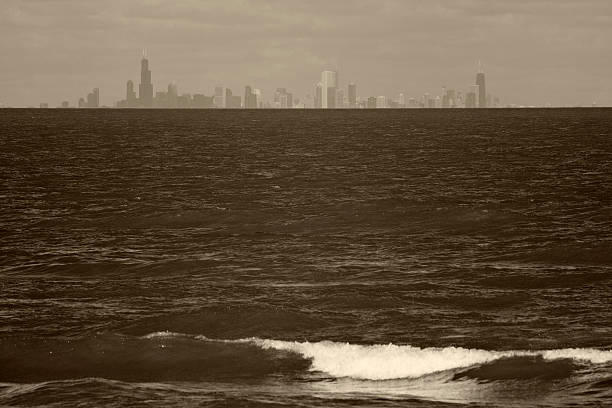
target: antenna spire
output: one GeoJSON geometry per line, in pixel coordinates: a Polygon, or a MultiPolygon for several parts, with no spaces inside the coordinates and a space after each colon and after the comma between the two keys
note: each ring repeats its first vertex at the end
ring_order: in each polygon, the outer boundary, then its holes
{"type": "Polygon", "coordinates": [[[478,60],[478,73],[482,73],[484,72],[483,69],[482,65],[481,60],[478,60]]]}

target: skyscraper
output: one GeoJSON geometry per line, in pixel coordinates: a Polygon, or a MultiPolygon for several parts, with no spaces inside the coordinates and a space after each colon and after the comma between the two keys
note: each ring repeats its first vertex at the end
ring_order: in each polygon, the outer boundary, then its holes
{"type": "Polygon", "coordinates": [[[450,101],[447,89],[445,88],[447,87],[443,87],[442,90],[442,94],[441,107],[444,108],[449,108],[450,106],[450,101]]]}
{"type": "Polygon", "coordinates": [[[341,88],[337,88],[336,93],[336,103],[335,107],[338,108],[343,108],[345,107],[344,102],[344,92],[341,88]]]}
{"type": "Polygon", "coordinates": [[[486,99],[485,76],[483,69],[482,70],[482,65],[479,60],[479,67],[478,72],[476,76],[476,84],[479,88],[477,96],[478,105],[476,106],[479,108],[486,108],[487,106],[486,99]]]}
{"type": "Polygon", "coordinates": [[[451,89],[450,89],[448,90],[447,91],[447,95],[449,106],[449,107],[453,108],[457,107],[457,101],[456,94],[455,90],[451,89]]]}
{"type": "Polygon", "coordinates": [[[293,94],[288,92],[287,92],[286,88],[277,88],[274,95],[274,108],[293,108],[293,94]]]}
{"type": "Polygon", "coordinates": [[[212,96],[208,97],[203,94],[194,94],[193,97],[192,107],[197,108],[212,108],[213,106],[213,98],[212,96]]]}
{"type": "Polygon", "coordinates": [[[241,97],[238,95],[233,95],[233,91],[229,88],[225,88],[225,93],[224,98],[225,108],[232,109],[240,108],[241,106],[241,97]]]}
{"type": "Polygon", "coordinates": [[[479,102],[479,94],[480,90],[478,85],[472,85],[471,88],[467,94],[466,93],[465,106],[467,108],[478,108],[479,102]]]}
{"type": "Polygon", "coordinates": [[[175,108],[179,107],[178,102],[178,87],[176,83],[170,83],[167,88],[166,101],[166,107],[171,108],[175,108]]]}
{"type": "Polygon", "coordinates": [[[142,58],[141,63],[141,81],[139,87],[139,101],[141,106],[146,107],[153,107],[153,86],[151,80],[151,72],[149,69],[149,62],[146,56],[146,51],[145,51],[142,58]]]}
{"type": "Polygon", "coordinates": [[[357,106],[357,101],[356,84],[354,83],[349,83],[348,88],[348,100],[349,108],[356,108],[357,106]]]}
{"type": "Polygon", "coordinates": [[[250,86],[246,86],[245,89],[244,104],[244,108],[249,109],[253,109],[258,107],[257,104],[257,97],[250,86]]]}
{"type": "Polygon", "coordinates": [[[323,84],[324,83],[320,82],[315,86],[315,89],[314,108],[322,108],[323,106],[323,84]]]}
{"type": "Polygon", "coordinates": [[[99,106],[99,88],[94,88],[91,93],[90,92],[87,96],[87,107],[92,108],[98,108],[99,106]]]}
{"type": "Polygon", "coordinates": [[[336,108],[336,101],[338,82],[338,75],[336,71],[323,71],[321,83],[322,83],[322,105],[321,107],[325,109],[330,108],[336,108]]]}
{"type": "Polygon", "coordinates": [[[221,86],[217,86],[215,87],[214,100],[214,106],[217,108],[225,108],[226,106],[225,96],[226,96],[225,88],[221,86]]]}
{"type": "Polygon", "coordinates": [[[437,98],[433,99],[434,103],[434,108],[441,108],[441,101],[442,103],[440,96],[436,96],[436,97],[437,98]]]}
{"type": "Polygon", "coordinates": [[[263,97],[262,93],[260,89],[254,88],[253,91],[254,96],[255,94],[255,99],[257,108],[262,108],[263,106],[263,97]]]}
{"type": "Polygon", "coordinates": [[[126,103],[127,107],[135,107],[137,103],[137,98],[136,94],[134,90],[134,84],[132,80],[128,80],[126,86],[126,103]]]}

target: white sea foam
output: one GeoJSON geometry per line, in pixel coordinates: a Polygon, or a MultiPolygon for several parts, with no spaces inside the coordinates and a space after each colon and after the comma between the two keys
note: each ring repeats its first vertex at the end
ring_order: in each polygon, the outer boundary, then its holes
{"type": "Polygon", "coordinates": [[[598,364],[612,362],[612,350],[580,349],[575,348],[537,351],[491,351],[456,347],[434,348],[420,348],[407,345],[358,345],[325,341],[313,343],[305,342],[293,342],[258,339],[244,339],[263,348],[296,352],[312,360],[311,370],[324,372],[335,377],[349,377],[358,379],[381,380],[404,378],[413,378],[437,372],[468,367],[482,364],[506,357],[533,356],[542,356],[545,360],[570,359],[598,364]]]}
{"type": "Polygon", "coordinates": [[[505,353],[492,351],[451,347],[443,348],[427,348],[423,349],[411,346],[387,345],[374,345],[368,346],[329,342],[325,341],[316,343],[302,342],[290,342],[271,340],[254,340],[254,343],[262,347],[296,352],[312,360],[311,370],[324,372],[335,377],[349,377],[358,379],[379,380],[418,377],[432,373],[489,362],[505,356],[512,356],[514,352],[505,353]]]}
{"type": "Polygon", "coordinates": [[[160,331],[156,332],[150,333],[142,337],[142,338],[146,339],[161,338],[182,337],[186,336],[185,334],[167,331],[160,331]]]}
{"type": "Polygon", "coordinates": [[[601,364],[609,362],[612,362],[612,350],[601,350],[589,348],[566,348],[568,349],[548,350],[535,353],[537,354],[541,354],[545,360],[566,359],[571,359],[581,361],[587,361],[596,364],[601,364]]]}
{"type": "MultiPolygon", "coordinates": [[[[361,345],[328,341],[314,342],[299,342],[254,338],[230,340],[213,339],[203,336],[194,336],[198,340],[228,343],[252,344],[262,348],[293,352],[311,360],[311,371],[320,371],[335,377],[347,377],[366,380],[383,380],[420,377],[428,374],[479,365],[502,358],[528,356],[540,356],[546,360],[570,359],[598,364],[612,362],[612,350],[601,350],[590,348],[574,348],[534,351],[519,350],[503,351],[491,351],[458,347],[430,348],[421,348],[408,345],[361,345]]],[[[147,338],[180,336],[180,334],[168,332],[158,332],[145,336],[147,338]]]]}

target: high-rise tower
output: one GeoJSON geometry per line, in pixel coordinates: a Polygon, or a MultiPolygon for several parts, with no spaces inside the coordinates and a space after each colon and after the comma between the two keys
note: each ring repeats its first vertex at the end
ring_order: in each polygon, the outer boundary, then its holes
{"type": "Polygon", "coordinates": [[[251,86],[246,86],[245,88],[244,105],[243,103],[244,108],[250,109],[257,108],[257,97],[253,90],[251,86]]]}
{"type": "Polygon", "coordinates": [[[348,100],[349,108],[356,108],[357,106],[357,101],[356,84],[354,83],[349,83],[348,88],[348,100]]]}
{"type": "Polygon", "coordinates": [[[479,108],[487,108],[486,99],[485,76],[482,66],[481,62],[479,60],[479,65],[478,72],[476,76],[476,84],[479,88],[477,98],[478,103],[477,106],[479,108]]]}
{"type": "Polygon", "coordinates": [[[336,71],[323,71],[321,83],[322,83],[322,108],[336,108],[336,101],[338,82],[338,75],[336,71]]]}
{"type": "Polygon", "coordinates": [[[214,106],[217,108],[226,108],[226,102],[227,104],[226,97],[226,88],[225,88],[221,86],[217,86],[215,87],[214,102],[214,106]]]}
{"type": "Polygon", "coordinates": [[[151,72],[149,69],[149,62],[147,58],[146,51],[144,51],[143,56],[141,62],[141,82],[139,86],[139,97],[140,105],[144,107],[152,107],[153,103],[153,86],[151,80],[151,72]]]}
{"type": "Polygon", "coordinates": [[[126,99],[127,107],[135,107],[137,103],[137,99],[136,94],[134,90],[134,84],[132,80],[128,80],[126,86],[126,99]]]}
{"type": "Polygon", "coordinates": [[[87,107],[92,108],[98,108],[99,106],[99,88],[94,88],[91,93],[90,92],[87,96],[87,107]]]}
{"type": "Polygon", "coordinates": [[[314,104],[314,108],[322,108],[323,98],[323,86],[322,82],[318,82],[316,86],[315,87],[314,104]]]}

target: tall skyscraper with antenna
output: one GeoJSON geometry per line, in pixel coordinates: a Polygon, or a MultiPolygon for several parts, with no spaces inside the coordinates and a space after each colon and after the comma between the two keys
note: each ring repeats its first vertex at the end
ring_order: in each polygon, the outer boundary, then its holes
{"type": "Polygon", "coordinates": [[[478,85],[477,106],[479,108],[487,108],[486,99],[485,76],[482,66],[481,62],[479,60],[478,67],[478,72],[476,76],[476,85],[478,85]]]}
{"type": "Polygon", "coordinates": [[[149,69],[149,62],[147,58],[147,54],[146,50],[143,50],[143,56],[141,62],[141,81],[139,87],[139,98],[140,106],[145,107],[153,107],[153,86],[151,80],[151,72],[149,69]]]}

